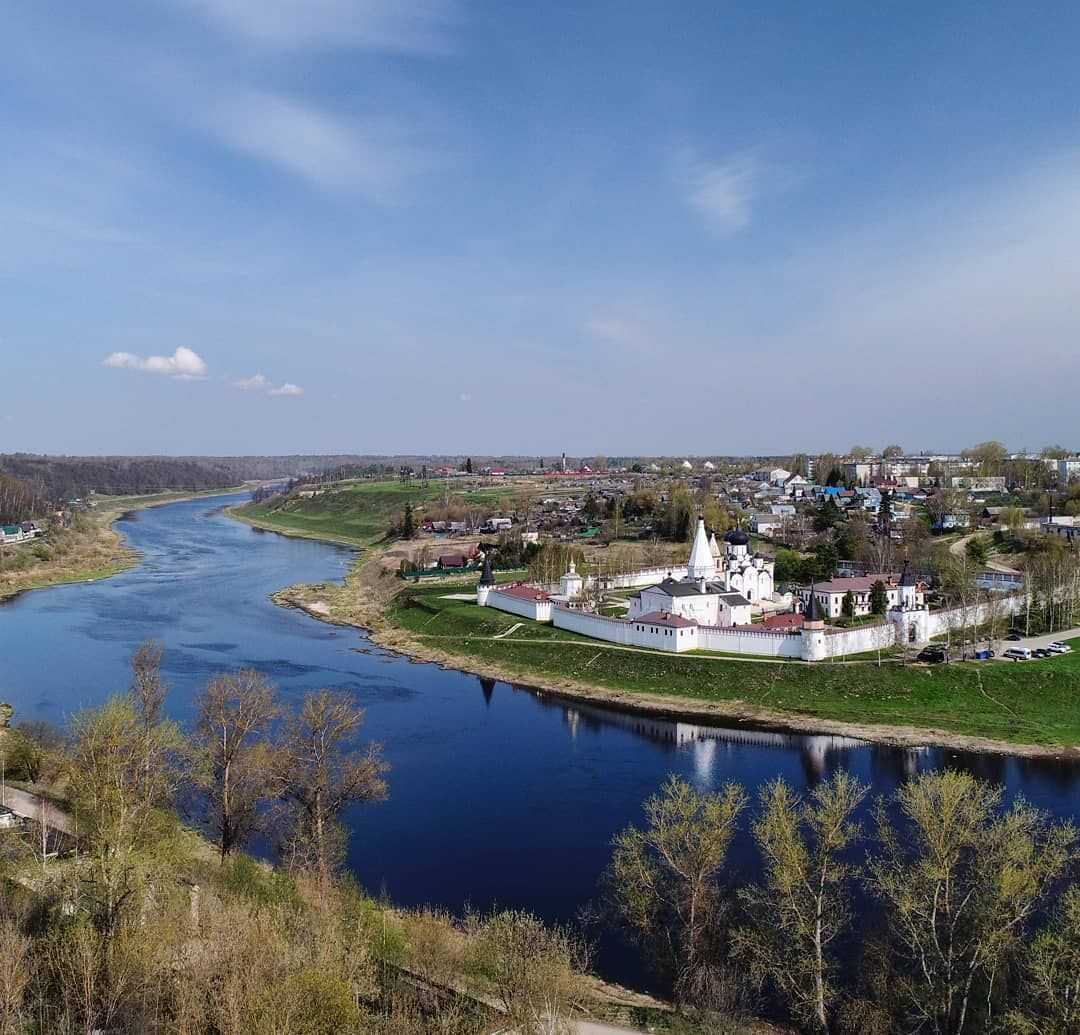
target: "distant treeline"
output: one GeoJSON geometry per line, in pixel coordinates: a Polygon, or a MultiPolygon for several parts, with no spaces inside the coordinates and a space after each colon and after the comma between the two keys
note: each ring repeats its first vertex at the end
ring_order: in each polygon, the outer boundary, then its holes
{"type": "Polygon", "coordinates": [[[227,488],[247,480],[292,479],[328,471],[365,473],[382,469],[379,464],[358,464],[358,458],[338,455],[326,456],[307,455],[282,457],[131,457],[117,456],[95,457],[49,456],[29,454],[0,454],[0,473],[20,483],[21,489],[12,488],[8,495],[35,501],[33,509],[40,508],[42,501],[56,503],[85,496],[92,492],[108,495],[146,494],[171,490],[201,490],[227,488]]]}

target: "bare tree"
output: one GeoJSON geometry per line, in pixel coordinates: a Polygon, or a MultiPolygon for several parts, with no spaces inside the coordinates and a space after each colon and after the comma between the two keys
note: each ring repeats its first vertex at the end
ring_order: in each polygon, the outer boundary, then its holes
{"type": "Polygon", "coordinates": [[[1001,813],[1002,790],[962,772],[948,771],[918,776],[895,792],[902,823],[894,825],[884,802],[878,804],[876,816],[881,852],[868,863],[868,887],[884,907],[888,934],[882,956],[895,1002],[895,1030],[952,1035],[993,1028],[993,988],[1015,958],[1032,915],[1077,857],[1077,832],[1070,824],[1052,825],[1046,816],[1020,800],[1001,813]]]}
{"type": "Polygon", "coordinates": [[[144,793],[150,794],[150,775],[156,761],[152,756],[156,745],[166,747],[159,733],[167,688],[162,679],[160,670],[164,647],[159,640],[147,639],[140,644],[133,653],[130,664],[132,674],[129,689],[129,696],[143,728],[144,774],[144,793]]]}
{"type": "Polygon", "coordinates": [[[316,870],[323,888],[328,887],[335,869],[344,853],[344,836],[338,818],[342,809],[351,803],[382,800],[386,795],[386,784],[382,777],[389,768],[381,758],[381,746],[373,743],[363,750],[354,747],[355,737],[363,721],[363,711],[347,693],[321,689],[306,695],[300,709],[287,720],[279,762],[283,793],[293,806],[293,821],[288,845],[293,864],[316,870]]]}
{"type": "Polygon", "coordinates": [[[233,849],[243,844],[257,826],[262,805],[276,796],[272,750],[265,739],[271,724],[278,714],[273,689],[257,671],[247,669],[213,678],[198,698],[195,737],[199,761],[200,782],[206,793],[210,823],[217,835],[222,863],[233,849]]]}
{"type": "Polygon", "coordinates": [[[1006,1018],[1005,1029],[1017,1035],[1076,1035],[1080,1030],[1080,887],[1074,886],[1066,890],[1052,921],[1024,950],[1021,962],[1025,992],[1017,1006],[1006,1018]]]}
{"type": "Polygon", "coordinates": [[[617,836],[606,882],[616,914],[634,938],[654,955],[658,963],[674,977],[678,988],[693,987],[698,971],[709,964],[709,957],[731,906],[720,876],[739,817],[746,806],[746,792],[737,784],[727,784],[719,794],[700,794],[687,783],[673,776],[644,805],[648,824],[644,831],[630,825],[617,836]]]}
{"type": "Polygon", "coordinates": [[[794,1015],[820,1032],[827,1032],[838,991],[832,979],[837,966],[831,945],[850,923],[852,866],[843,861],[844,854],[861,833],[852,817],[867,793],[867,787],[842,770],[816,788],[808,801],[800,799],[781,778],[769,783],[761,793],[763,816],[754,824],[753,833],[766,865],[764,883],[741,891],[753,925],[739,930],[734,935],[734,950],[759,981],[769,980],[788,1003],[794,1015]]]}

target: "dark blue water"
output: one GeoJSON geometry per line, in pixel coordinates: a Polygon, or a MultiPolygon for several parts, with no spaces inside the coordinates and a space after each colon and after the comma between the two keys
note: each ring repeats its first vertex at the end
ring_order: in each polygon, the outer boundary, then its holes
{"type": "MultiPolygon", "coordinates": [[[[221,507],[241,497],[218,497],[142,511],[121,520],[119,528],[144,557],[140,567],[109,580],[32,592],[0,607],[0,698],[14,704],[18,719],[44,718],[60,724],[73,712],[126,687],[130,651],[147,636],[165,641],[170,713],[187,720],[194,692],[220,670],[252,665],[272,677],[287,700],[321,686],[349,689],[367,710],[365,735],[382,742],[391,767],[389,801],[352,811],[349,864],[364,886],[405,906],[429,904],[455,911],[495,906],[525,907],[550,920],[571,920],[594,899],[614,833],[640,816],[641,803],[673,772],[706,790],[737,779],[752,790],[777,774],[804,788],[842,765],[883,793],[917,770],[949,764],[994,780],[1063,817],[1080,815],[1079,766],[1056,761],[881,747],[838,738],[786,735],[654,720],[568,702],[394,656],[370,647],[362,633],[330,626],[271,604],[268,594],[292,582],[339,579],[352,561],[348,549],[256,531],[222,515],[221,507]]],[[[597,967],[607,975],[635,985],[647,980],[633,954],[609,937],[601,940],[597,967]]],[[[732,851],[734,870],[752,872],[755,854],[745,832],[732,851]]]]}

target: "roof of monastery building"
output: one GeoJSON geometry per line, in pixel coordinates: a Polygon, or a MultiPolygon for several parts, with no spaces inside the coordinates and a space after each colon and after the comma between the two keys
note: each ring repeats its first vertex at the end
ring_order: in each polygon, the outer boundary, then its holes
{"type": "Polygon", "coordinates": [[[649,624],[662,625],[681,628],[698,626],[698,622],[664,611],[653,611],[638,617],[633,621],[649,624]]]}
{"type": "Polygon", "coordinates": [[[896,586],[898,577],[895,573],[875,573],[862,576],[841,576],[824,582],[816,583],[815,592],[828,594],[845,593],[849,591],[856,593],[869,592],[875,583],[880,581],[887,587],[896,586]]]}
{"type": "Polygon", "coordinates": [[[549,599],[548,594],[544,591],[533,587],[521,585],[496,589],[493,592],[525,600],[544,601],[549,599]]]}

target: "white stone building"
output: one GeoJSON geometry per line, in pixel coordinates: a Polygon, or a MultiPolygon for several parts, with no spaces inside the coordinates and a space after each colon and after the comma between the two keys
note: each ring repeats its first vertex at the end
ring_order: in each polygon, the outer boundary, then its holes
{"type": "Polygon", "coordinates": [[[906,572],[901,575],[890,573],[878,573],[861,576],[842,576],[798,590],[805,611],[809,611],[811,596],[821,617],[829,619],[842,617],[844,597],[850,592],[852,596],[855,617],[871,614],[871,595],[874,584],[879,581],[884,584],[886,595],[886,609],[891,610],[900,607],[910,610],[922,608],[925,602],[925,585],[906,572]]]}

